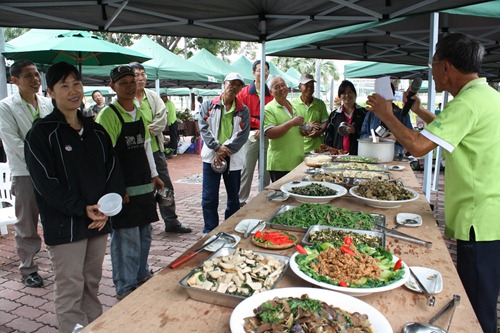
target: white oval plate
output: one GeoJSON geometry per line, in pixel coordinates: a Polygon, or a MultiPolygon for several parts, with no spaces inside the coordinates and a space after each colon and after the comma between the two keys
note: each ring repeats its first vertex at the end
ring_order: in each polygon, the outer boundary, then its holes
{"type": "MultiPolygon", "coordinates": [[[[243,234],[247,231],[245,230],[250,230],[256,226],[259,222],[263,220],[259,219],[243,219],[236,225],[235,230],[236,231],[243,234]]],[[[253,234],[258,231],[260,231],[264,229],[266,225],[264,223],[251,233],[253,234]]]]}
{"type": "Polygon", "coordinates": [[[315,288],[295,287],[293,288],[280,288],[267,291],[254,295],[244,300],[236,306],[231,315],[230,320],[230,328],[232,333],[244,333],[244,319],[254,315],[253,310],[258,307],[263,303],[276,297],[299,297],[306,294],[312,299],[319,300],[352,313],[357,312],[368,315],[368,317],[374,333],[393,333],[393,330],[388,320],[376,309],[370,305],[356,298],[340,293],[333,291],[315,288]]]}
{"type": "MultiPolygon", "coordinates": [[[[316,280],[310,277],[301,271],[296,261],[296,256],[300,253],[296,252],[290,259],[289,265],[293,272],[298,276],[304,280],[308,282],[323,288],[332,290],[356,297],[368,295],[373,293],[382,292],[390,290],[397,288],[406,283],[410,275],[407,265],[403,261],[403,268],[405,271],[403,278],[389,285],[381,287],[375,288],[355,288],[343,287],[322,282],[316,280]]],[[[393,255],[393,262],[396,263],[399,258],[393,255]]]]}
{"type": "MultiPolygon", "coordinates": [[[[211,244],[204,248],[204,250],[206,250],[210,252],[214,252],[218,250],[224,245],[224,247],[233,248],[238,244],[241,239],[241,237],[237,235],[233,234],[230,234],[237,240],[233,243],[229,243],[226,239],[220,238],[211,244]]],[[[206,241],[203,243],[205,244],[210,241],[216,236],[214,235],[213,235],[206,241]]]]}
{"type": "Polygon", "coordinates": [[[411,213],[398,213],[396,217],[396,223],[397,223],[406,227],[418,227],[422,225],[422,218],[420,215],[411,213]],[[413,219],[417,221],[419,223],[415,224],[404,224],[404,221],[408,219],[413,219]]]}
{"type": "Polygon", "coordinates": [[[402,204],[416,200],[419,198],[419,194],[415,191],[411,189],[405,187],[405,189],[411,192],[415,196],[411,199],[405,200],[392,201],[388,200],[381,200],[366,198],[361,196],[356,193],[358,186],[353,186],[349,191],[350,194],[355,197],[364,202],[366,205],[377,208],[399,208],[402,204]]]}
{"type": "MultiPolygon", "coordinates": [[[[441,273],[438,271],[430,268],[422,267],[411,267],[412,271],[416,274],[420,281],[428,291],[432,294],[436,294],[441,292],[443,288],[443,281],[441,273]]],[[[416,292],[423,293],[412,276],[410,276],[408,280],[405,284],[405,287],[416,292]]]]}
{"type": "Polygon", "coordinates": [[[401,171],[405,169],[406,168],[405,166],[397,165],[392,165],[394,166],[390,166],[389,169],[392,171],[401,171]]]}
{"type": "Polygon", "coordinates": [[[343,196],[348,193],[345,187],[335,184],[327,182],[305,181],[299,182],[293,182],[285,184],[281,186],[281,191],[296,199],[298,201],[304,203],[328,203],[332,200],[339,197],[343,196]],[[291,192],[292,187],[297,187],[309,185],[315,183],[316,183],[337,191],[337,195],[327,196],[308,196],[295,194],[291,192]]]}

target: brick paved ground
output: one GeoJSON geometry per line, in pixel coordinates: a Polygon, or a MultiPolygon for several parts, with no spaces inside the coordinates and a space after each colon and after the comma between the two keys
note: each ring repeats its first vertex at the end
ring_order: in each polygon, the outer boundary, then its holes
{"type": "MultiPolygon", "coordinates": [[[[9,235],[0,237],[0,333],[16,333],[20,332],[53,333],[57,332],[55,318],[53,310],[53,277],[49,257],[44,245],[38,256],[37,262],[40,268],[40,273],[45,280],[45,287],[37,289],[27,288],[20,282],[20,278],[17,271],[18,259],[15,251],[13,226],[9,226],[9,235]]],[[[202,236],[201,193],[201,161],[199,155],[189,154],[183,154],[168,160],[169,170],[176,192],[177,213],[181,221],[193,229],[193,233],[180,235],[174,234],[166,234],[163,230],[163,223],[157,222],[153,224],[153,240],[149,261],[152,269],[156,272],[167,266],[169,262],[182,253],[202,236]]],[[[106,311],[118,302],[114,297],[115,293],[111,277],[111,264],[109,255],[106,255],[103,267],[103,278],[101,282],[100,297],[106,311]]],[[[440,226],[444,228],[442,195],[443,183],[441,177],[440,186],[440,191],[432,194],[431,203],[435,205],[435,215],[440,226]]],[[[456,244],[451,240],[446,240],[452,257],[456,258],[456,244]]],[[[223,216],[225,196],[221,190],[220,207],[220,215],[223,216]]],[[[254,181],[251,197],[257,193],[256,189],[257,181],[254,181]]],[[[417,173],[417,177],[421,180],[421,173],[417,173]]]]}

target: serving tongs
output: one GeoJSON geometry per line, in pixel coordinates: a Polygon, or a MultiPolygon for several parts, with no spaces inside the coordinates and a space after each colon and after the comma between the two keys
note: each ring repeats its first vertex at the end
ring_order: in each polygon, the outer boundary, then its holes
{"type": "Polygon", "coordinates": [[[222,245],[219,249],[225,246],[227,242],[233,243],[237,242],[233,236],[223,232],[218,232],[213,239],[206,243],[201,246],[193,251],[190,251],[171,262],[168,267],[173,269],[178,267],[184,263],[195,257],[201,251],[211,244],[215,242],[220,238],[224,239],[224,243],[222,245]]]}
{"type": "Polygon", "coordinates": [[[410,273],[419,287],[420,289],[424,294],[427,300],[427,305],[431,307],[433,307],[435,303],[435,296],[429,292],[425,286],[420,280],[416,274],[415,274],[411,268],[409,268],[410,273]]]}
{"type": "Polygon", "coordinates": [[[396,230],[387,228],[384,226],[377,224],[376,223],[376,227],[384,231],[384,233],[388,236],[399,239],[403,240],[420,245],[424,246],[427,248],[431,248],[432,246],[432,242],[423,240],[406,234],[396,230]]]}

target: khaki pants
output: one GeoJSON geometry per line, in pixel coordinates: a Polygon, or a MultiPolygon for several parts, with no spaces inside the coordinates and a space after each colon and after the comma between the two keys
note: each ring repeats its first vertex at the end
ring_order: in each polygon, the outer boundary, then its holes
{"type": "Polygon", "coordinates": [[[108,235],[102,235],[71,243],[52,246],[47,247],[50,257],[55,275],[54,281],[55,285],[54,289],[55,309],[60,333],[72,333],[76,324],[87,325],[102,314],[102,305],[97,296],[100,281],[102,274],[102,265],[106,250],[107,239],[108,235]]]}
{"type": "Polygon", "coordinates": [[[14,176],[12,182],[12,192],[15,197],[15,210],[17,221],[14,226],[15,230],[15,235],[16,247],[20,262],[19,270],[21,275],[25,276],[38,271],[38,267],[34,261],[35,255],[40,251],[41,245],[41,238],[38,234],[38,229],[39,213],[36,201],[34,189],[31,180],[30,176],[14,176]]]}
{"type": "MultiPolygon", "coordinates": [[[[239,193],[239,198],[240,204],[244,204],[250,195],[254,172],[258,161],[259,161],[260,145],[260,140],[252,142],[248,139],[242,148],[244,152],[245,158],[245,164],[243,167],[241,175],[241,183],[239,193]]],[[[267,158],[267,153],[269,142],[268,138],[264,137],[265,146],[264,153],[265,158],[264,159],[264,180],[263,185],[265,186],[269,185],[270,181],[269,171],[267,171],[267,166],[265,165],[267,158]]]]}

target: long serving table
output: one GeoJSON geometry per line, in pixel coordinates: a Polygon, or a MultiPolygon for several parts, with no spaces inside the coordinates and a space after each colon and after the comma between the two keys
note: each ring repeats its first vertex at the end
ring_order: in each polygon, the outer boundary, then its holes
{"type": "MultiPolygon", "coordinates": [[[[373,306],[387,318],[395,332],[401,332],[402,326],[408,322],[426,322],[436,314],[456,294],[460,295],[461,299],[451,323],[450,332],[457,333],[482,332],[458,275],[451,257],[429,206],[421,192],[419,184],[408,163],[397,162],[398,165],[406,165],[406,170],[391,172],[391,177],[402,180],[406,186],[417,190],[420,194],[419,199],[395,209],[379,209],[367,206],[349,195],[333,200],[331,204],[353,210],[384,214],[388,228],[396,226],[395,217],[398,212],[407,212],[421,214],[424,224],[417,228],[398,228],[404,233],[433,242],[433,247],[429,248],[388,237],[385,242],[388,249],[403,260],[408,266],[422,266],[438,270],[443,276],[443,291],[436,295],[436,303],[434,307],[427,306],[425,297],[402,286],[391,291],[358,297],[373,306]]],[[[176,332],[190,332],[219,333],[230,332],[229,321],[233,309],[190,299],[184,289],[177,283],[194,268],[210,256],[210,252],[202,251],[195,258],[175,269],[165,268],[125,299],[121,301],[85,328],[82,332],[176,332]]],[[[300,205],[292,198],[282,203],[266,201],[267,191],[263,191],[210,234],[220,231],[235,233],[234,228],[242,219],[251,218],[268,220],[283,204],[300,205]]],[[[276,288],[291,287],[316,287],[298,278],[289,268],[276,288]]],[[[305,166],[301,164],[281,180],[268,186],[267,190],[279,189],[282,184],[303,178],[305,166]]],[[[292,256],[294,249],[278,251],[267,250],[255,247],[249,239],[242,238],[238,246],[244,248],[292,256]]],[[[445,327],[450,315],[435,323],[445,327]]],[[[193,245],[192,249],[199,247],[208,236],[193,245]]],[[[302,239],[303,233],[295,232],[297,236],[302,239]]]]}

